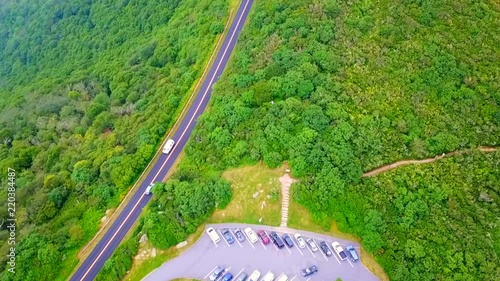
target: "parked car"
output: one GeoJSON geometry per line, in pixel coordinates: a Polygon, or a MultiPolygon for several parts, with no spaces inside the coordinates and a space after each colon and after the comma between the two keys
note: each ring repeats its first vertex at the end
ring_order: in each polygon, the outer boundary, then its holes
{"type": "Polygon", "coordinates": [[[258,270],[255,270],[250,276],[248,279],[248,281],[257,281],[259,278],[261,274],[258,270]]]}
{"type": "Polygon", "coordinates": [[[305,241],[302,236],[298,233],[297,232],[294,236],[296,240],[299,247],[300,248],[302,249],[305,248],[306,244],[305,241]]]}
{"type": "Polygon", "coordinates": [[[351,261],[355,262],[359,260],[359,258],[353,246],[352,245],[348,245],[346,248],[347,252],[349,253],[350,259],[351,261]]]}
{"type": "Polygon", "coordinates": [[[225,274],[221,280],[222,281],[231,281],[233,279],[233,275],[232,274],[228,272],[228,273],[225,274]]]}
{"type": "Polygon", "coordinates": [[[347,256],[342,247],[339,243],[335,241],[335,242],[332,243],[332,246],[334,250],[337,254],[341,260],[346,260],[347,258],[347,256]]]}
{"type": "Polygon", "coordinates": [[[273,281],[275,277],[273,273],[272,272],[268,272],[261,280],[262,281],[273,281]]]}
{"type": "Polygon", "coordinates": [[[283,239],[286,245],[290,248],[294,246],[293,240],[291,238],[288,234],[284,234],[283,237],[283,239]]]}
{"type": "Polygon", "coordinates": [[[220,238],[216,231],[215,232],[214,228],[210,227],[208,228],[207,228],[206,232],[214,243],[217,244],[220,240],[220,238]]]}
{"type": "Polygon", "coordinates": [[[328,257],[332,255],[332,253],[326,242],[322,241],[320,243],[320,247],[326,256],[328,256],[328,257]]]}
{"type": "Polygon", "coordinates": [[[280,249],[284,247],[284,243],[283,242],[276,232],[272,231],[269,235],[274,244],[280,249]]]}
{"type": "Polygon", "coordinates": [[[318,249],[317,245],[313,239],[309,238],[306,240],[309,246],[313,252],[319,251],[318,250],[318,249]]]}
{"type": "Polygon", "coordinates": [[[229,244],[230,244],[234,243],[234,238],[230,231],[228,230],[230,229],[225,228],[223,229],[221,230],[223,231],[221,231],[224,237],[229,244]]]}
{"type": "Polygon", "coordinates": [[[262,241],[264,245],[265,245],[269,244],[270,240],[265,231],[263,230],[259,230],[258,233],[257,233],[259,237],[262,241]]]}
{"type": "Polygon", "coordinates": [[[302,276],[305,277],[309,276],[317,272],[318,270],[317,266],[313,265],[313,266],[307,268],[303,270],[302,271],[302,276]]]}
{"type": "Polygon", "coordinates": [[[288,276],[284,274],[283,274],[276,280],[279,281],[288,281],[288,276]]]}
{"type": "Polygon", "coordinates": [[[251,243],[255,243],[259,240],[258,239],[257,235],[254,230],[249,227],[245,228],[244,230],[248,238],[251,243]]]}
{"type": "Polygon", "coordinates": [[[243,242],[245,239],[244,235],[241,230],[242,229],[237,228],[233,230],[235,231],[234,232],[236,237],[238,241],[243,242]]]}
{"type": "Polygon", "coordinates": [[[246,273],[242,272],[238,277],[236,280],[237,281],[246,281],[246,280],[248,276],[246,273]]]}
{"type": "Polygon", "coordinates": [[[210,280],[213,281],[215,280],[224,272],[224,268],[221,266],[217,266],[213,271],[211,275],[209,277],[210,280]]]}

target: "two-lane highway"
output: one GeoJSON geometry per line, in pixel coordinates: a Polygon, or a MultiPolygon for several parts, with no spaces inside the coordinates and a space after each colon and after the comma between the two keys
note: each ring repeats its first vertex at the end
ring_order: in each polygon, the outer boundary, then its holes
{"type": "Polygon", "coordinates": [[[161,181],[170,169],[188,140],[194,128],[196,121],[205,109],[211,96],[213,84],[217,81],[224,69],[236,44],[237,39],[247,17],[254,0],[243,0],[238,10],[220,50],[207,76],[199,90],[196,94],[194,101],[188,110],[173,138],[177,142],[169,155],[162,154],[133,196],[107,232],[73,276],[69,279],[73,281],[93,280],[106,261],[111,255],[139,216],[144,206],[146,206],[151,197],[144,194],[145,190],[150,183],[161,181]]]}

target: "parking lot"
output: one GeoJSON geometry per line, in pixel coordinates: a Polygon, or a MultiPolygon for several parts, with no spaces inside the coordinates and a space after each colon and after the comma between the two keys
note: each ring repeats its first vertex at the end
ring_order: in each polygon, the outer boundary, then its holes
{"type": "MultiPolygon", "coordinates": [[[[352,262],[348,259],[341,261],[332,248],[331,243],[337,240],[344,248],[348,245],[354,245],[359,256],[359,245],[350,241],[339,239],[330,236],[304,231],[259,225],[235,224],[218,224],[206,226],[213,227],[220,237],[220,241],[214,244],[205,231],[198,241],[180,256],[165,263],[147,276],[144,280],[151,281],[162,281],[180,278],[192,278],[202,280],[209,280],[209,276],[217,266],[222,266],[226,272],[231,272],[235,279],[244,272],[249,276],[255,270],[260,270],[261,278],[268,272],[272,272],[277,280],[280,275],[287,275],[289,281],[310,280],[332,281],[339,277],[346,281],[370,281],[378,279],[362,265],[362,261],[352,262]],[[302,235],[304,239],[312,238],[318,246],[321,241],[326,241],[333,253],[329,258],[320,249],[314,253],[309,246],[301,249],[295,245],[291,248],[285,247],[279,249],[271,242],[267,245],[263,244],[261,240],[252,244],[244,232],[245,239],[241,242],[237,240],[233,229],[238,228],[243,229],[250,226],[254,231],[263,230],[268,234],[272,231],[276,231],[281,238],[285,232],[291,236],[298,232],[302,235]],[[307,277],[302,277],[301,270],[316,264],[319,272],[307,277]],[[229,244],[220,231],[225,228],[229,228],[234,238],[234,243],[229,244]]],[[[296,244],[296,240],[292,237],[292,241],[296,244]]]]}

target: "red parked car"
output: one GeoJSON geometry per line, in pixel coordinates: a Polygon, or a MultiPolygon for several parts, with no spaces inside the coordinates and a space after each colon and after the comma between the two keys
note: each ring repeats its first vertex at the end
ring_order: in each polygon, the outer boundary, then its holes
{"type": "Polygon", "coordinates": [[[266,245],[270,243],[270,240],[268,236],[264,230],[259,230],[257,234],[258,234],[259,237],[262,241],[264,245],[266,245]]]}

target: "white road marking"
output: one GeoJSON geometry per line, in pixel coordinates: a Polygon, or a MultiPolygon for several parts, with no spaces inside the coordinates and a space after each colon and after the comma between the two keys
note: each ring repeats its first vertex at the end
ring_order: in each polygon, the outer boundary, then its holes
{"type": "Polygon", "coordinates": [[[284,273],[283,271],[279,276],[274,279],[278,280],[279,280],[279,279],[284,273]]]}
{"type": "Polygon", "coordinates": [[[202,279],[206,279],[218,266],[216,266],[202,279]]]}
{"type": "Polygon", "coordinates": [[[306,281],[308,281],[312,278],[310,276],[306,281]]]}
{"type": "Polygon", "coordinates": [[[253,246],[251,247],[255,249],[255,247],[254,247],[252,242],[251,242],[250,238],[246,233],[244,230],[243,232],[249,243],[247,244],[251,244],[249,245],[253,246]]]}
{"type": "Polygon", "coordinates": [[[347,258],[347,260],[351,266],[352,267],[354,267],[349,258],[347,258]]]}
{"type": "Polygon", "coordinates": [[[341,263],[338,257],[336,256],[338,255],[336,251],[334,250],[336,249],[333,249],[334,253],[333,255],[339,264],[341,264],[341,263]]]}
{"type": "Polygon", "coordinates": [[[306,247],[310,252],[313,256],[315,258],[316,258],[313,252],[310,247],[310,245],[306,242],[307,243],[306,247]]]}
{"type": "Polygon", "coordinates": [[[296,248],[303,257],[303,253],[302,252],[298,246],[297,244],[296,247],[296,248]]]}
{"type": "Polygon", "coordinates": [[[290,281],[293,281],[297,276],[296,274],[290,281]]]}
{"type": "Polygon", "coordinates": [[[286,246],[284,246],[288,251],[291,255],[291,250],[286,246]]]}
{"type": "Polygon", "coordinates": [[[233,234],[235,238],[234,239],[239,245],[242,249],[242,246],[238,240],[236,235],[234,231],[235,230],[231,230],[229,231],[233,233],[231,234],[233,234]]]}
{"type": "Polygon", "coordinates": [[[231,268],[231,267],[228,268],[224,270],[224,272],[215,280],[221,280],[223,276],[227,273],[228,273],[231,268]]]}
{"type": "Polygon", "coordinates": [[[235,274],[233,279],[237,279],[237,278],[241,273],[244,269],[243,267],[236,275],[235,274]]]}
{"type": "Polygon", "coordinates": [[[222,233],[218,228],[217,231],[221,234],[219,235],[223,238],[221,239],[224,240],[228,246],[228,247],[232,247],[231,246],[227,241],[222,233]]]}
{"type": "MultiPolygon", "coordinates": [[[[144,192],[139,199],[122,222],[116,231],[110,239],[103,248],[99,254],[94,260],[80,280],[80,281],[85,280],[85,278],[89,273],[98,261],[105,251],[113,241],[116,236],[132,214],[142,200],[145,195],[144,192]]],[[[228,43],[214,72],[214,75],[218,71],[230,46],[234,36],[239,26],[245,12],[250,1],[247,1],[237,22],[236,23],[235,28],[231,36],[227,42],[228,43]]],[[[189,121],[179,140],[181,140],[184,135],[187,131],[193,120],[196,114],[203,103],[203,101],[208,92],[211,87],[207,87],[205,91],[202,96],[200,104],[196,107],[195,112],[191,119],[189,121]]],[[[170,153],[166,160],[160,168],[157,174],[153,178],[152,182],[155,182],[160,172],[166,164],[172,153],[170,153]]],[[[215,77],[213,76],[208,84],[211,86],[215,77]]]]}

